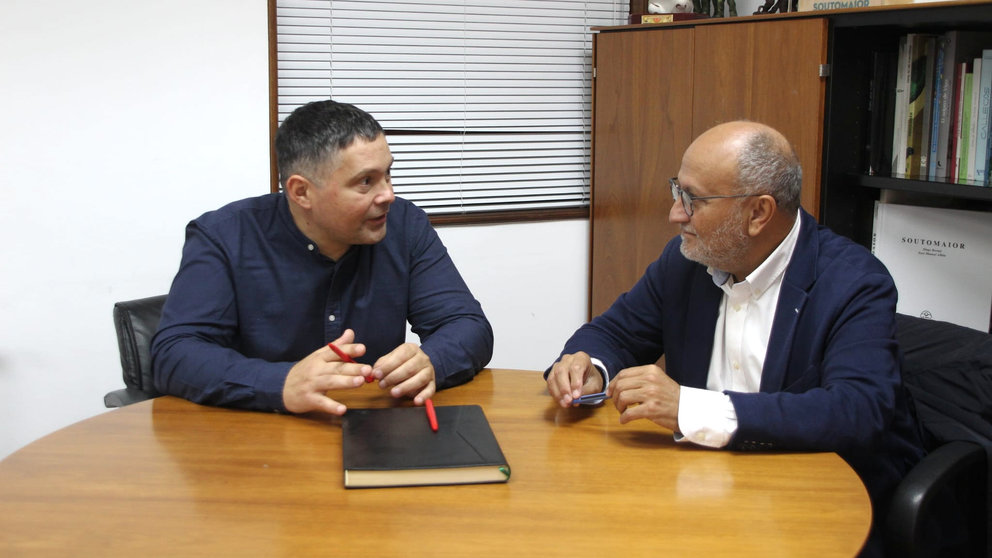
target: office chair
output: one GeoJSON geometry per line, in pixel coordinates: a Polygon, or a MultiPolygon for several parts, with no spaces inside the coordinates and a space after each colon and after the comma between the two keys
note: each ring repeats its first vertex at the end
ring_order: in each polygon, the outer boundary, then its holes
{"type": "Polygon", "coordinates": [[[119,407],[146,400],[161,395],[154,387],[152,376],[150,349],[152,338],[156,331],[161,317],[162,308],[166,299],[166,294],[147,298],[118,302],[114,305],[113,312],[125,388],[107,393],[103,399],[107,408],[119,407]]]}
{"type": "Polygon", "coordinates": [[[927,454],[907,475],[896,489],[885,524],[886,547],[889,555],[904,557],[961,556],[992,556],[989,538],[989,515],[992,442],[992,335],[946,322],[897,315],[897,338],[903,352],[903,380],[913,406],[927,454]]]}

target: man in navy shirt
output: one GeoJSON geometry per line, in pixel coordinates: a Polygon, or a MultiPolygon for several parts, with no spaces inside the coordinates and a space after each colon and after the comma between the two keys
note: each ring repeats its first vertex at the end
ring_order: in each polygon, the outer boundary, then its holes
{"type": "Polygon", "coordinates": [[[188,223],[180,268],[174,280],[151,348],[156,389],[203,404],[300,413],[315,410],[341,415],[347,408],[327,395],[329,391],[359,387],[368,379],[395,397],[409,397],[421,405],[438,390],[470,380],[491,358],[494,334],[482,310],[460,276],[424,212],[394,194],[391,181],[392,156],[382,128],[371,115],[349,104],[321,100],[296,109],[279,128],[276,143],[282,192],[235,202],[188,223]],[[407,321],[422,344],[405,343],[407,321]],[[332,343],[349,358],[343,358],[327,344],[332,343]]]}

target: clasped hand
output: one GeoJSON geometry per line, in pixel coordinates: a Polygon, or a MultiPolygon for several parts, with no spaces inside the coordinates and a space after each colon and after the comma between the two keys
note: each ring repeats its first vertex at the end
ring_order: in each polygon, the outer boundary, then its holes
{"type": "MultiPolygon", "coordinates": [[[[316,410],[340,416],[347,410],[346,406],[327,396],[328,391],[356,388],[364,384],[367,377],[377,381],[380,388],[387,389],[393,397],[412,396],[416,405],[422,404],[435,393],[435,372],[429,357],[414,343],[404,343],[389,353],[381,357],[372,365],[346,362],[327,346],[323,346],[295,364],[288,373],[283,390],[283,401],[287,410],[294,413],[300,413],[316,410]]],[[[364,356],[366,349],[362,343],[355,343],[355,332],[348,328],[333,344],[350,357],[355,358],[364,356]]]]}
{"type": "MultiPolygon", "coordinates": [[[[678,417],[680,386],[655,364],[622,369],[612,380],[606,390],[606,395],[613,400],[614,405],[621,414],[619,421],[623,424],[639,419],[647,419],[673,431],[678,431],[678,417]]],[[[588,354],[580,352],[563,356],[553,367],[546,380],[551,397],[563,407],[568,407],[581,395],[603,391],[603,378],[601,373],[592,363],[588,354]]]]}

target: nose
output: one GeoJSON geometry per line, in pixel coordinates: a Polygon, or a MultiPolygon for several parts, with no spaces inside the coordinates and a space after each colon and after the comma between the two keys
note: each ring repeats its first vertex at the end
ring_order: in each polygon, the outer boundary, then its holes
{"type": "Polygon", "coordinates": [[[376,196],[375,201],[378,204],[391,204],[395,199],[394,190],[390,179],[386,179],[382,181],[383,187],[376,196]]]}
{"type": "Polygon", "coordinates": [[[681,223],[688,223],[690,219],[683,206],[680,200],[675,199],[669,213],[669,222],[674,224],[681,223]]]}

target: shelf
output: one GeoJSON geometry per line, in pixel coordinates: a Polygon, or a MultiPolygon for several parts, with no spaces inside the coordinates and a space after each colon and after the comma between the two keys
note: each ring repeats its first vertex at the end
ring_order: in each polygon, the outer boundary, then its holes
{"type": "Polygon", "coordinates": [[[874,176],[853,174],[846,177],[857,185],[866,187],[945,196],[961,199],[992,201],[992,187],[936,181],[922,180],[883,176],[874,176]]]}

